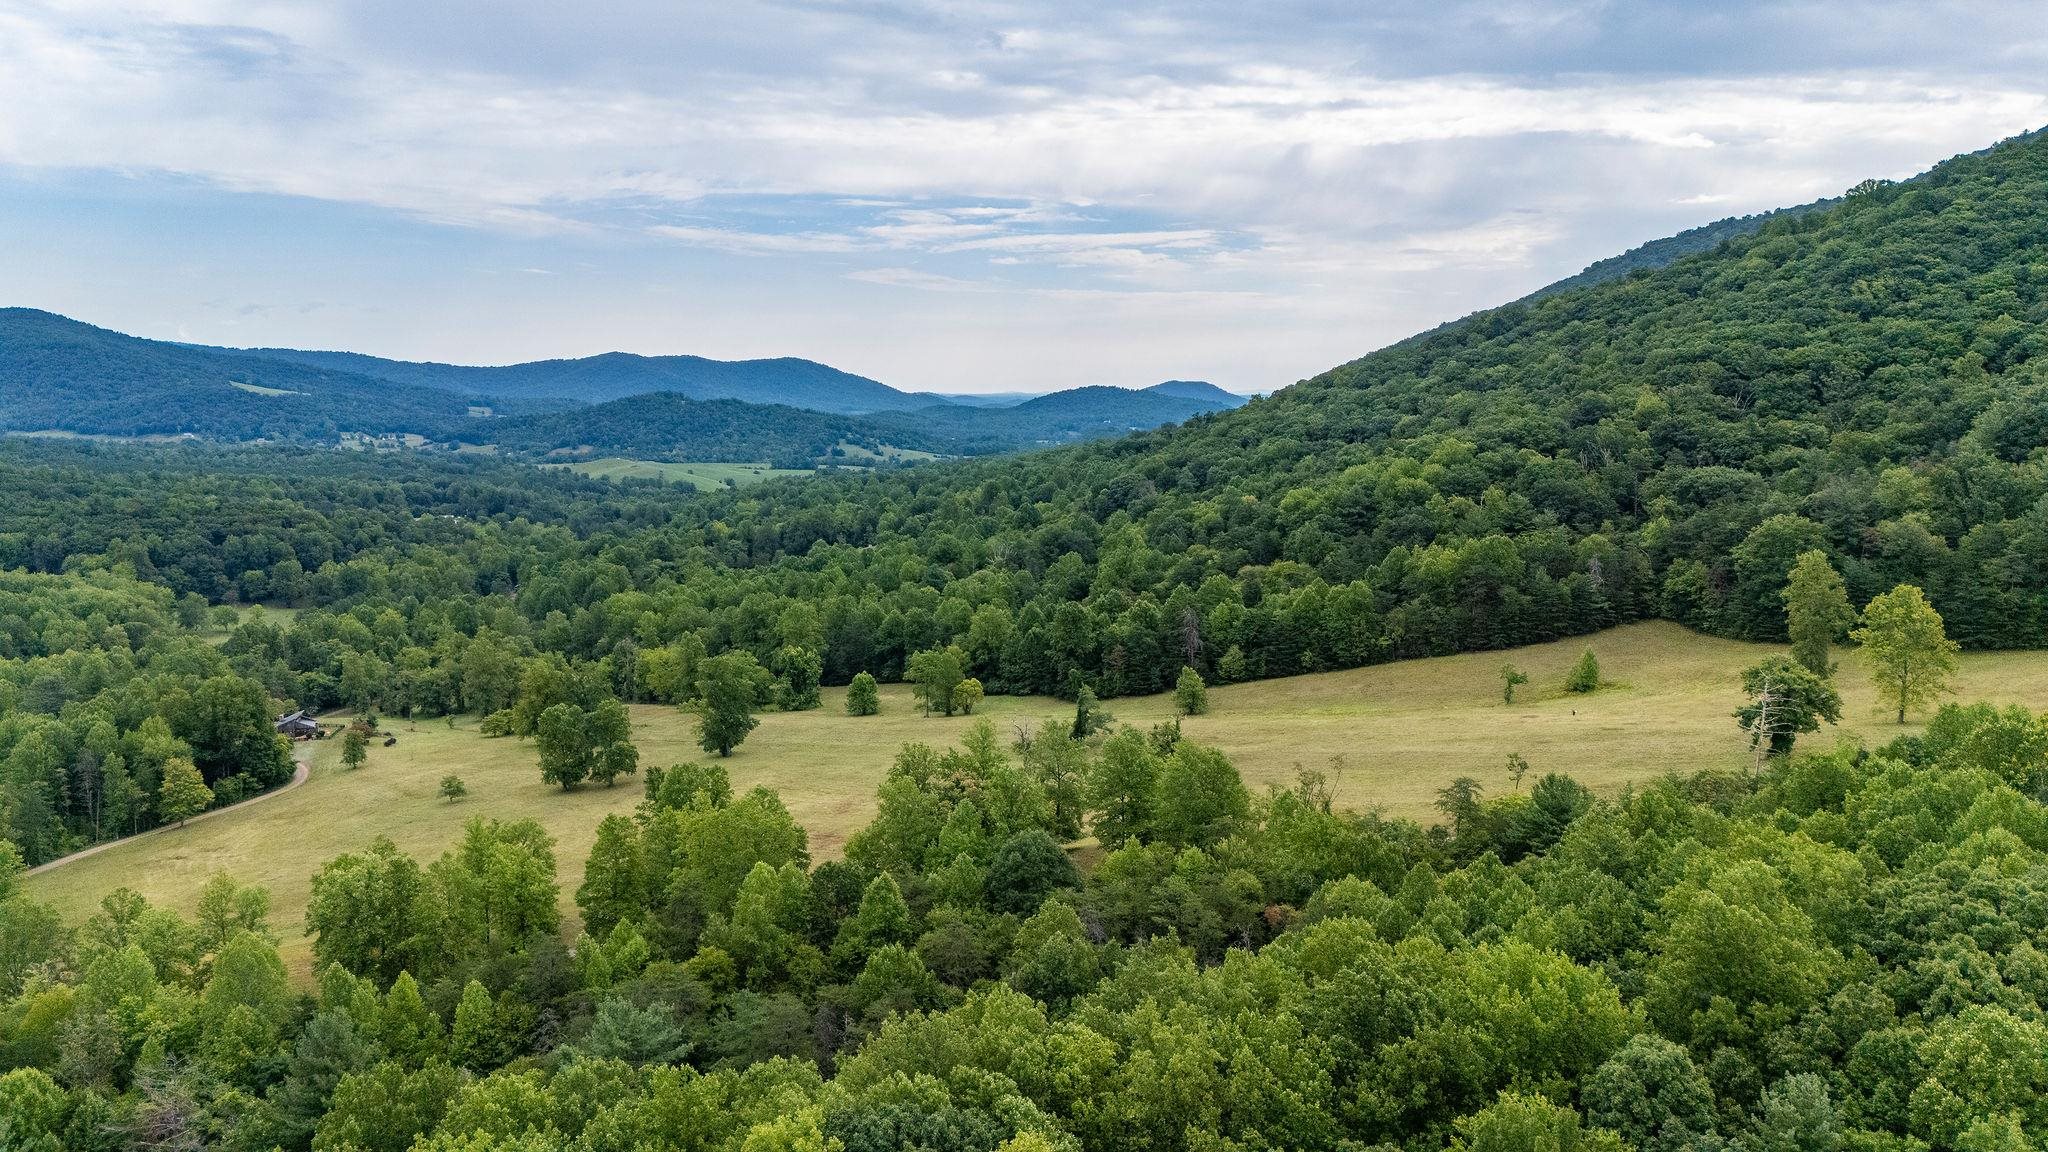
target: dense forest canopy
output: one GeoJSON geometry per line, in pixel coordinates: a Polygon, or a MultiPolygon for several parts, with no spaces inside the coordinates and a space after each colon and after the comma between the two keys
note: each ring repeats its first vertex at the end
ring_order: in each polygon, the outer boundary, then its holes
{"type": "Polygon", "coordinates": [[[481,820],[426,866],[375,840],[321,868],[309,911],[318,989],[294,988],[269,933],[267,894],[217,877],[189,919],[119,890],[74,931],[20,890],[13,848],[0,845],[0,1067],[0,1133],[16,1148],[87,1150],[169,1146],[379,1152],[702,1149],[973,1152],[1101,1149],[1842,1150],[1953,1152],[2034,1147],[2048,1135],[2048,725],[2022,710],[1947,707],[1920,738],[1777,760],[1762,775],[1673,777],[1608,802],[1557,774],[1495,799],[1447,788],[1436,829],[1333,811],[1320,777],[1251,797],[1226,758],[1164,730],[1079,742],[1057,721],[1010,744],[983,721],[957,749],[906,746],[880,789],[880,814],[836,862],[812,865],[805,834],[771,791],[737,792],[717,765],[650,770],[638,812],[605,819],[575,898],[585,927],[571,949],[559,937],[554,846],[535,823],[481,820]],[[1059,847],[1084,817],[1111,848],[1084,876],[1059,847]]]}

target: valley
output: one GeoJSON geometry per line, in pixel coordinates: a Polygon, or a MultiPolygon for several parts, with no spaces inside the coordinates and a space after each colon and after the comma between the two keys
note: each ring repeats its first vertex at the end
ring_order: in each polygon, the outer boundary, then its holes
{"type": "MultiPolygon", "coordinates": [[[[1426,822],[1436,819],[1437,792],[1459,776],[1476,779],[1490,797],[1514,792],[1506,758],[1521,754],[1534,777],[1560,771],[1608,796],[1669,774],[1743,770],[1753,763],[1734,721],[1740,671],[1773,649],[1710,637],[1655,622],[1508,652],[1476,653],[1211,688],[1211,712],[1181,720],[1185,737],[1226,752],[1253,791],[1291,787],[1302,768],[1323,772],[1342,807],[1426,822]],[[1616,683],[1588,696],[1567,694],[1560,687],[1573,661],[1590,647],[1616,683]],[[1504,660],[1524,668],[1531,680],[1512,706],[1501,703],[1497,670],[1504,660]]],[[[310,978],[302,920],[311,877],[324,862],[383,835],[425,863],[456,841],[469,819],[537,820],[555,840],[563,919],[571,935],[580,918],[572,900],[601,817],[637,806],[642,790],[638,778],[564,792],[541,781],[531,741],[481,737],[470,717],[453,722],[387,720],[397,746],[374,749],[362,770],[343,770],[336,738],[309,745],[313,774],[307,785],[239,813],[117,846],[29,879],[28,892],[80,920],[114,887],[130,887],[156,904],[189,913],[206,881],[219,872],[270,891],[284,955],[301,978],[310,978]],[[439,780],[461,775],[469,795],[453,803],[437,795],[439,780]]],[[[1019,727],[1072,716],[1072,704],[1040,697],[990,697],[970,716],[923,716],[907,685],[886,685],[877,717],[847,717],[843,689],[828,689],[819,710],[763,714],[761,725],[725,765],[736,791],[774,789],[806,832],[814,859],[837,859],[848,836],[874,818],[876,789],[903,744],[955,745],[970,726],[985,718],[1007,742],[1019,727]]],[[[2038,708],[2048,701],[2048,652],[1971,655],[1957,680],[1961,698],[2038,708]]],[[[1891,725],[1851,652],[1840,675],[1846,703],[1843,722],[1808,738],[1817,748],[1839,739],[1878,744],[1921,727],[1891,725]]],[[[634,705],[632,733],[644,766],[707,760],[695,744],[693,717],[671,707],[634,705]]],[[[1173,698],[1164,694],[1109,702],[1118,722],[1145,729],[1175,716],[1173,698]]]]}
{"type": "MultiPolygon", "coordinates": [[[[869,93],[929,14],[890,11],[889,51],[738,101],[447,100],[604,147],[603,203],[518,194],[500,164],[470,218],[360,204],[343,268],[310,232],[277,254],[341,306],[243,305],[245,235],[153,287],[72,244],[51,299],[127,309],[145,340],[31,308],[0,309],[0,659],[0,1145],[46,1152],[623,1152],[1250,1152],[2022,1152],[2048,1144],[2048,131],[2023,133],[1906,176],[1890,150],[1934,121],[1899,85],[1785,83],[1806,104],[1777,106],[1753,77],[1666,102],[1644,144],[1643,83],[1517,164],[1483,123],[1571,121],[1525,74],[1451,99],[1460,71],[1393,103],[1203,50],[1109,87],[1090,83],[1121,51],[1061,64],[1094,95],[1049,148],[1012,133],[1062,97],[1014,78],[1074,49],[950,12],[944,34],[984,45],[939,72],[904,71],[825,196],[612,167],[642,130],[712,164],[748,153],[748,118],[869,93]],[[988,127],[947,171],[1015,190],[1019,148],[1058,153],[1039,186],[1143,174],[1197,123],[1204,157],[1250,108],[1261,144],[1194,205],[1131,183],[1109,195],[929,196],[894,173],[907,124],[988,127]],[[480,366],[186,342],[177,292],[206,277],[203,330],[275,343],[439,324],[413,346],[478,350],[769,342],[895,365],[964,396],[901,389],[812,360],[613,354],[480,366]],[[1682,226],[1764,179],[1797,205],[1685,228],[1527,292],[1592,253],[1579,212],[1682,226]],[[1107,164],[1084,142],[1185,72],[1228,75],[1107,164]],[[1015,395],[1042,358],[1071,380],[1203,373],[1272,390],[1244,398],[1195,380],[1015,395]],[[1340,139],[1444,106],[1464,161],[1424,133],[1399,156],[1340,139]],[[447,243],[422,320],[380,273],[447,243]],[[1268,155],[1278,93],[1321,117],[1315,143],[1268,155]],[[1511,301],[1388,343],[1379,308],[1425,326],[1512,280],[1511,301]],[[1285,387],[1298,351],[1378,348],[1285,387]],[[1838,132],[1862,100],[1866,134],[1823,148],[1787,122],[1838,132]]],[[[1637,34],[1589,54],[1567,33],[1599,9],[1527,26],[1568,58],[1649,60],[1637,34]]],[[[840,131],[813,115],[769,135],[790,179],[840,131]]],[[[303,72],[292,34],[250,34],[248,79],[303,72]]],[[[479,112],[436,155],[451,176],[507,136],[479,112]]],[[[729,28],[717,7],[659,42],[664,53],[729,28]]],[[[1473,21],[1443,25],[1483,55],[1517,38],[1473,21]]],[[[466,95],[476,61],[410,91],[466,95]]],[[[205,221],[159,203],[150,241],[205,221]]],[[[1980,115],[1967,90],[1941,90],[1945,118],[1980,115]]],[[[1571,71],[1571,108],[1612,79],[1571,71]]],[[[830,44],[871,16],[838,5],[830,44]]]]}

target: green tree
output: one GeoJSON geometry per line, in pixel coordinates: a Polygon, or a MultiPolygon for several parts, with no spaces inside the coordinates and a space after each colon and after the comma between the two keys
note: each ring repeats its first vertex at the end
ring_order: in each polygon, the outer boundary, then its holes
{"type": "Polygon", "coordinates": [[[1516,688],[1528,682],[1528,675],[1511,663],[1502,664],[1499,675],[1502,682],[1503,700],[1505,705],[1512,705],[1516,688]]]}
{"type": "Polygon", "coordinates": [[[1191,666],[1184,666],[1177,679],[1174,690],[1174,696],[1177,709],[1184,717],[1205,714],[1208,709],[1207,686],[1200,674],[1191,666]]]}
{"type": "Polygon", "coordinates": [[[962,714],[971,715],[974,709],[984,698],[984,690],[980,679],[969,677],[962,680],[954,689],[953,702],[962,714]]]}
{"type": "Polygon", "coordinates": [[[1153,831],[1160,841],[1185,847],[1209,848],[1236,830],[1250,817],[1250,798],[1234,765],[1220,752],[1183,739],[1164,760],[1154,788],[1153,831]]]}
{"type": "Polygon", "coordinates": [[[366,734],[352,724],[345,731],[342,742],[341,760],[344,768],[351,771],[361,768],[367,760],[368,740],[366,734]]]}
{"type": "Polygon", "coordinates": [[[439,793],[442,797],[451,802],[461,799],[467,794],[466,784],[459,775],[449,774],[442,777],[439,786],[439,793]]]}
{"type": "Polygon", "coordinates": [[[1706,1076],[1699,1071],[1685,1049],[1653,1033],[1636,1036],[1591,1075],[1582,1093],[1589,1121],[1614,1131],[1639,1152],[1687,1152],[1716,1131],[1718,1124],[1714,1093],[1706,1076]]]}
{"type": "Polygon", "coordinates": [[[1929,703],[1953,691],[1950,680],[1956,669],[1957,644],[1946,637],[1943,620],[1918,587],[1903,584],[1875,598],[1863,609],[1861,626],[1852,633],[1875,680],[1896,707],[1897,723],[1904,724],[1909,710],[1929,703]]]}
{"type": "Polygon", "coordinates": [[[1831,647],[1856,620],[1856,614],[1848,599],[1843,580],[1830,563],[1824,550],[1813,549],[1800,554],[1791,572],[1783,593],[1793,657],[1810,671],[1824,678],[1832,677],[1835,669],[1831,659],[1831,647]]]}
{"type": "Polygon", "coordinates": [[[922,704],[927,716],[935,709],[950,717],[958,708],[956,693],[965,677],[963,653],[957,647],[948,646],[914,653],[907,664],[906,677],[914,686],[916,696],[922,704]]]}
{"type": "Polygon", "coordinates": [[[1566,677],[1565,688],[1568,693],[1582,694],[1594,692],[1601,686],[1601,670],[1597,657],[1591,649],[1586,649],[1566,677]]]}
{"type": "Polygon", "coordinates": [[[206,810],[214,798],[198,769],[190,760],[181,757],[171,759],[164,764],[157,806],[158,816],[162,821],[182,826],[189,818],[206,810]]]}
{"type": "Polygon", "coordinates": [[[1161,763],[1142,735],[1129,729],[1111,738],[1103,745],[1100,756],[1089,775],[1086,792],[1088,809],[1094,814],[1093,825],[1098,840],[1105,846],[1117,847],[1130,840],[1149,838],[1153,825],[1161,763]]]}
{"type": "Polygon", "coordinates": [[[616,699],[607,699],[585,714],[582,733],[590,746],[589,777],[608,787],[612,786],[618,776],[635,774],[638,763],[638,750],[631,740],[630,715],[625,705],[616,699]]]}
{"type": "Polygon", "coordinates": [[[1107,730],[1115,718],[1105,709],[1101,707],[1094,691],[1087,684],[1079,684],[1076,689],[1074,718],[1070,730],[1071,739],[1085,740],[1096,733],[1107,730]]]}
{"type": "Polygon", "coordinates": [[[759,723],[753,712],[758,673],[762,670],[752,654],[744,651],[733,651],[700,662],[699,701],[697,717],[699,747],[722,757],[730,756],[732,752],[759,723]]]}
{"type": "Polygon", "coordinates": [[[1803,663],[1775,655],[1744,671],[1741,684],[1748,702],[1735,713],[1755,752],[1781,756],[1790,754],[1797,735],[1817,731],[1821,722],[1839,723],[1842,701],[1832,684],[1803,663]]]}
{"type": "Polygon", "coordinates": [[[430,867],[429,874],[443,921],[442,942],[461,957],[496,956],[522,945],[535,936],[553,933],[559,922],[552,838],[533,819],[505,822],[474,817],[467,821],[462,840],[430,867]]]}
{"type": "Polygon", "coordinates": [[[558,785],[566,792],[590,776],[593,760],[591,740],[585,730],[586,713],[574,704],[565,702],[552,705],[540,713],[533,733],[543,781],[558,785]]]}
{"type": "Polygon", "coordinates": [[[790,644],[775,652],[775,667],[781,678],[783,707],[793,712],[818,708],[820,701],[820,685],[823,663],[819,654],[810,648],[790,644]]]}
{"type": "Polygon", "coordinates": [[[196,943],[203,954],[217,953],[235,935],[245,932],[267,938],[267,919],[270,908],[270,894],[264,887],[243,887],[225,873],[219,873],[208,880],[201,890],[195,911],[196,943]]]}
{"type": "Polygon", "coordinates": [[[456,1009],[449,1044],[449,1057],[455,1065],[477,1071],[484,1071],[500,1063],[500,1038],[495,1005],[487,989],[474,978],[466,983],[456,1009]]]}
{"type": "Polygon", "coordinates": [[[845,707],[848,716],[868,716],[877,714],[880,709],[878,690],[875,678],[869,672],[863,671],[854,676],[848,688],[845,707]]]}
{"type": "Polygon", "coordinates": [[[985,883],[990,905],[1000,912],[1030,914],[1054,891],[1079,888],[1081,884],[1079,873],[1064,849],[1044,830],[1033,828],[1014,833],[1000,845],[990,862],[985,883]]]}
{"type": "Polygon", "coordinates": [[[588,931],[601,938],[617,924],[636,918],[645,908],[644,862],[640,825],[624,815],[613,813],[601,820],[585,869],[584,879],[574,896],[588,931]]]}
{"type": "Polygon", "coordinates": [[[1621,1139],[1611,1131],[1585,1128],[1578,1113],[1538,1095],[1523,1095],[1507,1092],[1492,1106],[1456,1122],[1456,1136],[1451,1145],[1454,1152],[1626,1152],[1621,1139]]]}
{"type": "Polygon", "coordinates": [[[412,1072],[396,1061],[383,1061],[368,1070],[343,1076],[334,1090],[331,1106],[321,1120],[311,1146],[318,1152],[408,1152],[419,1138],[435,1128],[466,1079],[458,1069],[436,1061],[412,1072]]]}
{"type": "Polygon", "coordinates": [[[1232,644],[1217,661],[1216,669],[1219,677],[1224,683],[1241,682],[1249,677],[1248,659],[1241,645],[1232,644]]]}
{"type": "Polygon", "coordinates": [[[445,955],[438,942],[442,919],[426,875],[415,860],[399,850],[388,838],[379,837],[365,853],[343,855],[327,862],[314,877],[306,914],[307,933],[314,936],[313,952],[321,968],[335,964],[352,973],[384,982],[411,968],[431,970],[431,958],[445,955]]]}

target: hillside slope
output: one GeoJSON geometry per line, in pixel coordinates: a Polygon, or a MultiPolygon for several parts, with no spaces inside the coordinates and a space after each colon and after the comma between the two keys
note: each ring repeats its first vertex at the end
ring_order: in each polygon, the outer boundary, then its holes
{"type": "Polygon", "coordinates": [[[438,430],[465,422],[471,401],[454,392],[417,386],[395,387],[388,382],[331,368],[263,360],[129,336],[32,309],[0,308],[0,430],[52,430],[120,436],[190,433],[229,439],[309,439],[331,441],[341,431],[381,432],[438,430]]]}
{"type": "Polygon", "coordinates": [[[844,443],[877,452],[886,446],[926,450],[932,441],[909,427],[884,429],[871,420],[780,405],[753,404],[729,399],[697,399],[666,392],[628,397],[567,411],[494,421],[471,430],[474,440],[529,457],[568,449],[647,460],[767,462],[779,467],[806,469],[844,443]]]}
{"type": "Polygon", "coordinates": [[[1214,390],[1225,399],[1106,387],[1084,387],[1031,399],[1012,406],[929,405],[909,411],[848,415],[822,413],[784,404],[752,404],[729,399],[701,399],[665,392],[623,397],[587,407],[472,425],[462,438],[527,455],[574,449],[652,460],[769,461],[783,467],[808,468],[842,443],[874,451],[889,447],[949,455],[986,455],[1115,435],[1151,428],[1242,403],[1242,398],[1214,390]]]}
{"type": "Polygon", "coordinates": [[[1858,602],[1904,581],[1926,587],[1956,636],[1972,646],[2037,646],[2048,623],[2048,357],[2048,138],[2036,134],[1948,162],[1910,184],[1862,186],[1839,205],[1785,218],[1665,268],[1494,310],[1343,366],[1239,410],[1101,444],[873,482],[852,518],[842,485],[770,486],[702,513],[753,534],[749,563],[763,574],[835,562],[880,582],[908,556],[947,555],[956,580],[1019,569],[1033,582],[1003,605],[1017,631],[990,673],[1006,686],[1050,692],[1083,674],[1113,691],[1150,691],[1172,680],[1192,634],[1205,673],[1230,656],[1234,675],[1276,675],[1408,655],[1507,646],[1658,614],[1732,637],[1782,636],[1781,585],[1800,550],[1827,550],[1858,602]]]}
{"type": "Polygon", "coordinates": [[[901,436],[944,440],[956,454],[982,454],[1118,436],[1241,405],[1243,399],[1217,390],[1225,399],[1105,386],[1086,386],[1037,397],[1004,408],[973,408],[965,406],[930,406],[903,413],[876,413],[871,418],[876,424],[901,436]]]}

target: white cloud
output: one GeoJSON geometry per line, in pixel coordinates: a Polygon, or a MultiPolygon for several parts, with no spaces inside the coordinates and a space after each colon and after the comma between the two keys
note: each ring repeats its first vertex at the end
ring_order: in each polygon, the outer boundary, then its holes
{"type": "Polygon", "coordinates": [[[846,279],[880,285],[940,292],[984,292],[996,290],[996,286],[983,282],[974,281],[901,267],[885,267],[855,271],[846,274],[846,279]]]}
{"type": "MultiPolygon", "coordinates": [[[[1002,364],[1140,360],[1199,346],[1247,387],[1271,387],[1275,346],[1306,370],[1529,288],[1644,240],[1719,216],[1830,195],[1865,175],[1896,176],[2048,120],[2048,55],[2032,4],[1972,3],[1970,22],[1903,0],[1785,5],[1575,0],[1399,0],[1338,10],[1313,2],[1144,9],[1039,0],[904,0],[892,5],[739,2],[679,10],[666,0],[575,7],[468,0],[278,5],[267,0],[23,0],[0,9],[0,164],[35,171],[105,171],[384,210],[526,245],[586,245],[508,257],[496,267],[555,267],[653,250],[652,262],[719,258],[819,292],[804,320],[857,352],[875,324],[832,321],[833,291],[885,296],[976,336],[963,346],[1002,364]],[[1042,325],[1076,334],[1053,354],[1042,325]],[[1097,332],[1089,308],[1126,322],[1097,332]],[[777,215],[776,200],[804,200],[806,211],[777,215]],[[923,289],[879,295],[851,284],[923,289]]],[[[903,383],[925,384],[917,343],[884,347],[903,383]]],[[[730,265],[682,286],[707,301],[730,294],[730,265]]],[[[467,326],[460,338],[475,359],[492,329],[467,326]]],[[[1172,374],[1227,376],[1177,361],[1172,374]]]]}

